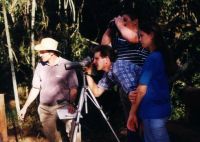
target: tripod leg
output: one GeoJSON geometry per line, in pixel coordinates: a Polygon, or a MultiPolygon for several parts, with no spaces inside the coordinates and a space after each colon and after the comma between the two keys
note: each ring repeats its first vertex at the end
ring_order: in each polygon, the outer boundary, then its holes
{"type": "MultiPolygon", "coordinates": [[[[81,92],[78,105],[77,113],[74,124],[72,126],[70,140],[70,142],[76,142],[76,138],[78,130],[80,125],[79,126],[80,121],[81,113],[83,107],[85,96],[84,98],[86,89],[84,87],[83,89],[82,87],[81,92]]],[[[80,129],[79,131],[81,131],[80,129]]]]}
{"type": "Polygon", "coordinates": [[[105,120],[107,124],[111,130],[117,141],[117,142],[121,142],[120,141],[112,127],[108,120],[108,119],[104,113],[98,102],[94,96],[92,92],[89,87],[87,87],[87,91],[90,93],[87,93],[87,94],[90,99],[94,104],[100,112],[105,120]]]}
{"type": "Polygon", "coordinates": [[[73,133],[72,136],[71,138],[70,136],[70,142],[77,142],[81,141],[81,128],[79,124],[75,124],[74,129],[72,133],[73,133]],[[79,135],[77,139],[77,135],[79,134],[80,134],[80,137],[79,135]]]}
{"type": "Polygon", "coordinates": [[[85,108],[85,112],[87,115],[88,111],[88,107],[87,98],[87,93],[88,93],[85,89],[84,94],[85,94],[84,97],[85,108]]]}

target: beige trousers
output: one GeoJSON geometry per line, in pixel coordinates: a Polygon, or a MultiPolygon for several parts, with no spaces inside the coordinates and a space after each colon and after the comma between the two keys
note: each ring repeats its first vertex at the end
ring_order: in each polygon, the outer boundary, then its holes
{"type": "MultiPolygon", "coordinates": [[[[57,129],[56,122],[58,118],[56,110],[61,107],[63,107],[63,105],[59,105],[49,106],[42,105],[40,104],[38,108],[38,112],[43,129],[43,131],[46,137],[49,141],[50,142],[62,142],[62,139],[60,134],[58,130],[57,129]]],[[[68,119],[70,120],[63,120],[65,124],[65,128],[69,138],[70,134],[71,127],[72,121],[72,119],[68,119]]],[[[77,136],[76,142],[81,142],[81,129],[77,134],[76,138],[77,136]]]]}

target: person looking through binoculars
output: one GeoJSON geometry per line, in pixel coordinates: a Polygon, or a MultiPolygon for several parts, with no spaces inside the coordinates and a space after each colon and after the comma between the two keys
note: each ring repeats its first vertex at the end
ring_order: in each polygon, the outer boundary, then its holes
{"type": "MultiPolygon", "coordinates": [[[[99,72],[100,70],[105,72],[103,76],[98,83],[99,84],[96,84],[92,77],[92,67],[93,66],[85,67],[86,76],[88,85],[95,97],[98,97],[102,95],[104,91],[105,91],[114,86],[115,84],[121,87],[125,93],[123,94],[128,99],[128,95],[132,94],[132,91],[134,91],[138,84],[139,77],[141,72],[141,67],[129,61],[123,60],[116,60],[114,51],[112,47],[105,45],[100,45],[94,48],[93,63],[93,64],[99,72]]],[[[135,132],[132,133],[135,135],[135,140],[139,141],[135,132]]]]}

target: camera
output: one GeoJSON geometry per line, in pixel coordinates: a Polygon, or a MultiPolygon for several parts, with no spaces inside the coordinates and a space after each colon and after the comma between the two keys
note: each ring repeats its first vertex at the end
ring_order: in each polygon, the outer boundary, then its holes
{"type": "Polygon", "coordinates": [[[88,56],[89,57],[84,58],[82,61],[78,62],[70,62],[66,64],[65,65],[65,69],[67,70],[81,68],[85,67],[91,64],[92,62],[92,58],[88,56]]]}
{"type": "Polygon", "coordinates": [[[121,37],[121,34],[116,25],[114,20],[113,20],[109,22],[108,27],[111,31],[111,39],[118,38],[116,37],[121,37]]]}

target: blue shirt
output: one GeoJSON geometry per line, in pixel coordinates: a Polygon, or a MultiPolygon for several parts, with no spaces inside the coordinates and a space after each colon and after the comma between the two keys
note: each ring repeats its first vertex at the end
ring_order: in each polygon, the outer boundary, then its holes
{"type": "Polygon", "coordinates": [[[146,94],[141,102],[139,109],[139,116],[144,119],[145,118],[160,118],[167,117],[169,116],[171,112],[170,99],[170,94],[169,89],[168,78],[165,69],[163,58],[160,52],[152,52],[147,58],[147,59],[144,64],[139,84],[146,85],[147,85],[147,90],[146,94]]]}
{"type": "Polygon", "coordinates": [[[141,44],[137,43],[139,44],[133,44],[121,38],[115,38],[112,43],[112,46],[115,50],[117,54],[117,59],[120,60],[125,60],[130,61],[135,64],[139,66],[143,66],[144,62],[149,54],[149,51],[144,48],[141,47],[141,44]]]}
{"type": "Polygon", "coordinates": [[[141,67],[137,66],[137,65],[132,63],[129,61],[122,60],[118,60],[112,64],[112,67],[109,72],[105,73],[104,74],[103,78],[99,81],[98,86],[104,88],[104,89],[108,89],[114,85],[115,84],[116,84],[122,87],[122,88],[125,92],[127,94],[131,91],[135,90],[138,84],[139,79],[141,72],[141,67]]]}

